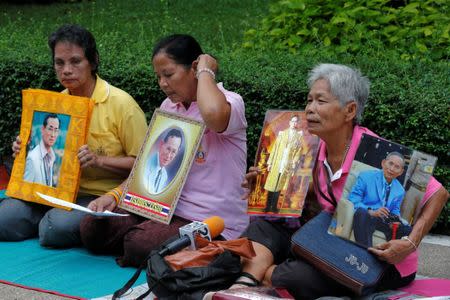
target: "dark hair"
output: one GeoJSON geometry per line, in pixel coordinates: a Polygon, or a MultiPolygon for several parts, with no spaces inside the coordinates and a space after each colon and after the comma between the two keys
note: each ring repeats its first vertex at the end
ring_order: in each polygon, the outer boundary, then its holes
{"type": "Polygon", "coordinates": [[[52,60],[54,65],[55,49],[56,43],[62,42],[66,42],[77,45],[84,50],[84,53],[92,68],[92,74],[94,77],[98,69],[99,63],[99,56],[98,51],[96,47],[96,42],[94,37],[91,32],[84,28],[78,25],[74,24],[65,24],[59,28],[49,36],[48,40],[48,44],[52,52],[52,60]]]}
{"type": "Polygon", "coordinates": [[[43,122],[43,127],[46,127],[48,124],[48,119],[52,118],[53,119],[57,119],[60,125],[61,122],[57,115],[52,113],[49,114],[47,114],[43,122]]]}
{"type": "Polygon", "coordinates": [[[193,61],[197,59],[199,55],[204,54],[199,44],[192,36],[184,34],[175,34],[166,37],[160,40],[156,45],[153,50],[152,59],[159,53],[165,53],[178,64],[183,65],[188,68],[191,67],[193,61]]]}
{"type": "Polygon", "coordinates": [[[181,139],[182,141],[182,134],[180,130],[178,129],[172,128],[166,135],[164,138],[164,142],[166,143],[170,137],[177,137],[181,139]]]}

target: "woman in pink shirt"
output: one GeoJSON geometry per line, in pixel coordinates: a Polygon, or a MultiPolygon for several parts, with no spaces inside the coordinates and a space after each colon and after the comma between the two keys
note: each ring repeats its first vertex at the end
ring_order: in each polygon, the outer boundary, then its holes
{"type": "MultiPolygon", "coordinates": [[[[360,140],[363,133],[375,135],[372,131],[358,125],[369,93],[369,80],[357,70],[342,65],[322,64],[317,66],[310,72],[308,83],[310,89],[306,109],[305,108],[309,133],[317,135],[321,138],[315,175],[313,189],[321,209],[331,212],[336,208],[330,199],[340,199],[354,157],[360,140]],[[332,193],[328,193],[327,184],[331,184],[332,193]]],[[[260,219],[251,223],[243,235],[251,239],[257,254],[252,260],[243,260],[243,272],[236,285],[256,285],[260,283],[287,288],[296,299],[312,299],[329,295],[337,296],[352,295],[351,291],[301,259],[290,256],[290,237],[296,229],[283,219],[277,222],[260,219]]],[[[378,290],[402,287],[414,280],[417,267],[417,256],[416,249],[422,239],[428,232],[440,213],[448,197],[448,192],[433,177],[429,183],[423,201],[423,208],[420,215],[407,239],[403,240],[398,239],[389,241],[368,250],[390,264],[379,283],[378,290]]],[[[246,180],[253,179],[259,170],[252,168],[246,180]]],[[[243,184],[248,185],[247,181],[243,184]]]]}
{"type": "MultiPolygon", "coordinates": [[[[241,199],[243,191],[241,185],[246,169],[246,123],[244,102],[241,96],[225,89],[222,84],[215,81],[219,65],[214,57],[204,53],[197,41],[191,36],[178,34],[166,37],[157,43],[153,51],[152,64],[160,87],[167,97],[160,106],[162,110],[172,112],[204,122],[206,129],[182,191],[171,223],[166,225],[135,215],[118,218],[100,218],[88,216],[83,219],[81,226],[81,236],[84,246],[93,252],[115,254],[119,256],[117,262],[122,266],[139,266],[151,251],[160,247],[163,242],[179,233],[179,227],[194,221],[202,221],[212,216],[218,216],[224,219],[225,229],[221,235],[225,239],[237,238],[248,225],[247,206],[241,199]]],[[[121,212],[112,196],[105,195],[90,203],[88,207],[96,211],[113,210],[121,212]]]]}

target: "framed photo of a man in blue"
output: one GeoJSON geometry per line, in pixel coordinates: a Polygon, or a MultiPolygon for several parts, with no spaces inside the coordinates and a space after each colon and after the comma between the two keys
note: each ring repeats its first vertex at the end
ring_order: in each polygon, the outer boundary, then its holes
{"type": "Polygon", "coordinates": [[[429,180],[433,172],[437,159],[433,156],[417,151],[393,142],[365,134],[362,138],[349,172],[345,186],[329,228],[329,233],[336,235],[354,242],[364,247],[371,247],[393,239],[399,239],[410,234],[413,225],[418,216],[423,205],[422,200],[429,180]]]}
{"type": "Polygon", "coordinates": [[[27,151],[25,167],[23,178],[24,181],[55,187],[57,186],[63,157],[67,133],[70,121],[70,116],[65,114],[60,114],[38,111],[34,111],[33,116],[31,133],[29,142],[27,146],[27,151]]]}
{"type": "Polygon", "coordinates": [[[198,149],[205,127],[202,122],[157,109],[154,113],[141,149],[136,159],[120,201],[119,207],[142,216],[167,224],[169,224],[189,171],[198,149]]]}

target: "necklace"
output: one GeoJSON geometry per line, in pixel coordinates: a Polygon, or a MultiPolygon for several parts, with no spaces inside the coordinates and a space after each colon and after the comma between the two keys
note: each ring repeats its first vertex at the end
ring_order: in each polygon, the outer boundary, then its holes
{"type": "Polygon", "coordinates": [[[342,176],[342,168],[348,152],[350,147],[351,139],[351,137],[350,137],[346,144],[344,153],[341,161],[340,166],[333,174],[333,172],[332,168],[327,159],[325,159],[324,164],[326,167],[331,182],[338,179],[342,176]]]}
{"type": "Polygon", "coordinates": [[[345,148],[344,154],[341,162],[340,169],[342,169],[342,167],[348,153],[350,146],[351,137],[349,141],[347,141],[345,148]]]}

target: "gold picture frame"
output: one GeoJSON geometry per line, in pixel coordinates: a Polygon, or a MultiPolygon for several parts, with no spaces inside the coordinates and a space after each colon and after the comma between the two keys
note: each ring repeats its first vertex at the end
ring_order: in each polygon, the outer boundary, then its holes
{"type": "Polygon", "coordinates": [[[66,209],[48,202],[37,195],[36,192],[59,198],[72,203],[76,202],[80,176],[80,165],[77,157],[78,149],[86,143],[88,129],[94,104],[93,100],[88,98],[69,95],[51,91],[36,89],[22,90],[22,111],[20,131],[19,136],[22,142],[22,147],[15,159],[6,193],[10,197],[66,209]]]}
{"type": "Polygon", "coordinates": [[[165,224],[169,224],[176,207],[178,200],[199,146],[205,127],[202,122],[175,114],[156,109],[153,115],[142,146],[136,159],[119,203],[119,207],[131,212],[165,224]]]}

